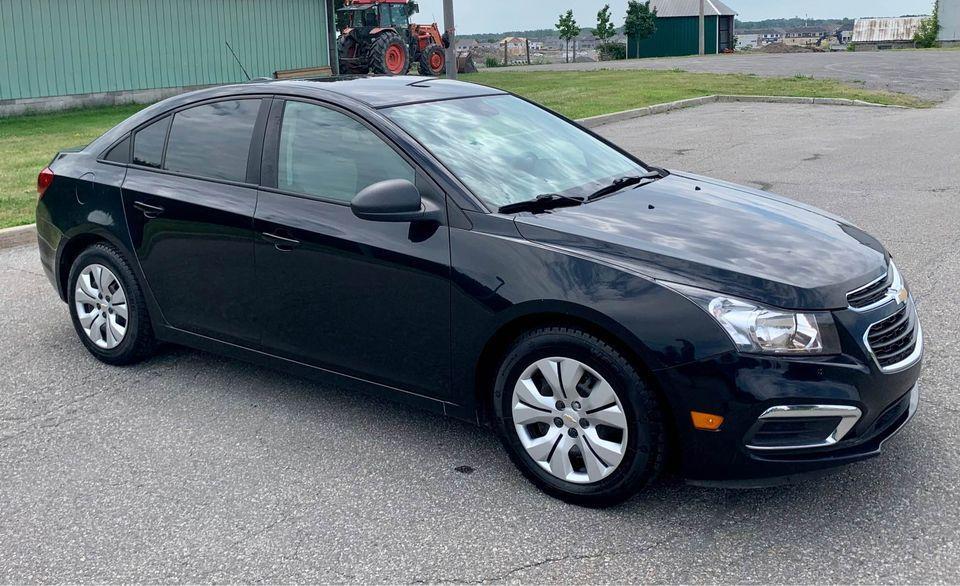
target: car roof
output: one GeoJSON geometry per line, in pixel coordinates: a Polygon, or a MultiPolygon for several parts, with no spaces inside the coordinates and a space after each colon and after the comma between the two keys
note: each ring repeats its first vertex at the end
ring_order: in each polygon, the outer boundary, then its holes
{"type": "Polygon", "coordinates": [[[271,85],[302,89],[308,91],[315,90],[328,91],[359,101],[376,108],[391,107],[405,104],[489,95],[504,94],[504,91],[476,84],[445,79],[415,76],[339,76],[304,80],[272,81],[271,85]]]}
{"type": "Polygon", "coordinates": [[[134,115],[90,144],[88,148],[96,149],[103,148],[131,129],[165,112],[205,100],[255,94],[271,94],[323,99],[340,98],[336,101],[352,101],[377,109],[404,105],[473,97],[508,94],[501,90],[471,83],[430,77],[408,76],[334,76],[312,79],[274,80],[270,79],[256,80],[240,84],[207,88],[179,95],[153,105],[134,115]]]}
{"type": "MultiPolygon", "coordinates": [[[[325,93],[331,93],[357,101],[374,108],[384,108],[402,105],[470,97],[505,94],[503,90],[471,83],[430,77],[410,76],[337,76],[309,79],[277,80],[254,81],[225,88],[211,88],[213,92],[230,88],[250,90],[259,87],[263,92],[318,97],[325,93]]],[[[203,99],[203,90],[190,94],[195,99],[203,99]]]]}

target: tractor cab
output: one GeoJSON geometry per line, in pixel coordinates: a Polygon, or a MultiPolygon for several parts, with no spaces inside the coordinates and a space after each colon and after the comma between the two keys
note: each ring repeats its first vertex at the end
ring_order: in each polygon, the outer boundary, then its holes
{"type": "Polygon", "coordinates": [[[392,28],[399,31],[409,26],[409,12],[411,5],[405,2],[354,2],[338,10],[339,15],[338,22],[342,31],[349,29],[370,28],[392,28]]]}
{"type": "Polygon", "coordinates": [[[409,0],[345,0],[345,6],[338,11],[338,25],[340,29],[338,44],[340,71],[347,74],[365,74],[371,72],[378,74],[405,75],[414,61],[418,64],[420,74],[428,76],[440,76],[445,69],[445,49],[448,45],[446,37],[440,34],[438,25],[424,25],[410,24],[409,17],[418,11],[417,3],[409,0]]]}

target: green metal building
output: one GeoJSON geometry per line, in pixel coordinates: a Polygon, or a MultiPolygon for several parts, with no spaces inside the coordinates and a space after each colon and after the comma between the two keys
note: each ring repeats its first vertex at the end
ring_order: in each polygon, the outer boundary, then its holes
{"type": "Polygon", "coordinates": [[[332,0],[0,0],[0,115],[35,109],[52,109],[90,104],[151,101],[195,87],[243,81],[248,77],[266,77],[283,70],[330,68],[333,35],[332,0]]]}
{"type": "MultiPolygon", "coordinates": [[[[656,32],[645,40],[628,35],[627,50],[628,58],[638,58],[695,55],[699,53],[699,26],[700,0],[651,0],[650,7],[657,11],[656,32]]],[[[705,53],[714,54],[733,48],[735,11],[719,0],[704,0],[705,28],[705,53]]]]}

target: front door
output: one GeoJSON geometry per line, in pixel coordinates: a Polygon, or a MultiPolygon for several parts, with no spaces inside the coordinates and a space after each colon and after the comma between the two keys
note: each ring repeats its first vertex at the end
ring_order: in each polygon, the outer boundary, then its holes
{"type": "Polygon", "coordinates": [[[276,100],[265,140],[263,184],[255,219],[257,280],[260,294],[259,311],[264,349],[308,364],[434,398],[446,398],[449,393],[450,355],[450,256],[448,228],[434,224],[373,222],[358,219],[348,204],[361,189],[380,181],[399,178],[415,181],[425,196],[444,206],[444,197],[403,156],[363,123],[341,111],[309,102],[276,100]]]}
{"type": "Polygon", "coordinates": [[[261,143],[266,111],[257,125],[262,99],[237,99],[202,105],[172,114],[139,130],[134,136],[133,160],[122,188],[126,216],[134,246],[148,284],[167,322],[175,328],[249,346],[259,344],[259,329],[252,314],[256,301],[253,218],[257,200],[256,178],[248,177],[248,167],[259,169],[259,146],[255,148],[254,165],[249,164],[250,142],[261,143]],[[255,128],[261,129],[261,140],[254,140],[255,128]]]}

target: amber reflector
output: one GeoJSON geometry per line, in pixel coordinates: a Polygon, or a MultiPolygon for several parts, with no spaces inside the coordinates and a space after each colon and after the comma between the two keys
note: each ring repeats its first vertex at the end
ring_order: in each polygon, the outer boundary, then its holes
{"type": "Polygon", "coordinates": [[[722,416],[706,413],[691,411],[691,416],[694,427],[701,430],[715,431],[719,429],[725,419],[722,416]]]}

